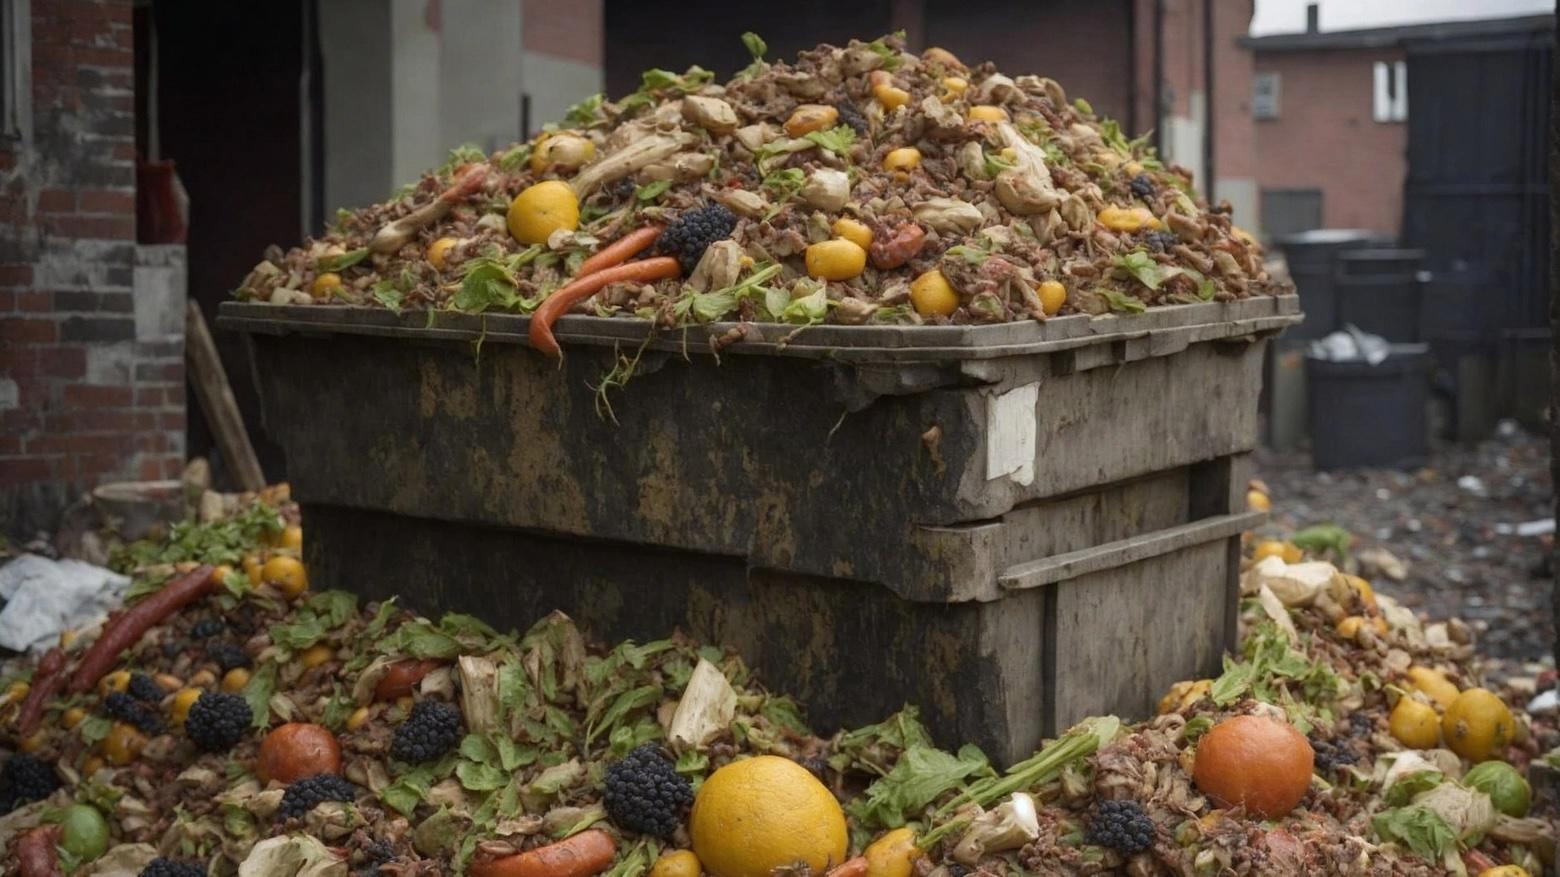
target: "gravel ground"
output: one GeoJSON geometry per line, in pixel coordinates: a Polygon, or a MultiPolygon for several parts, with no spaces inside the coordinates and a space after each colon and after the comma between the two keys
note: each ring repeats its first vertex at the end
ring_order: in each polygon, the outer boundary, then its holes
{"type": "Polygon", "coordinates": [[[1407,564],[1407,576],[1400,582],[1376,574],[1376,588],[1431,618],[1461,617],[1480,631],[1479,648],[1486,656],[1552,665],[1555,640],[1551,599],[1553,580],[1550,555],[1554,534],[1520,535],[1516,525],[1552,521],[1554,507],[1547,439],[1504,423],[1496,437],[1473,447],[1445,445],[1433,451],[1430,465],[1418,471],[1365,470],[1328,473],[1313,472],[1307,453],[1261,453],[1257,471],[1270,487],[1274,511],[1267,532],[1285,534],[1312,524],[1333,522],[1354,534],[1353,556],[1382,547],[1407,564]]]}

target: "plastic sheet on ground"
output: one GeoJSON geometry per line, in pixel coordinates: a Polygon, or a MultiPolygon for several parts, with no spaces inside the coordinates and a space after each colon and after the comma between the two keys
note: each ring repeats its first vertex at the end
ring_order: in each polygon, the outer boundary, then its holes
{"type": "Polygon", "coordinates": [[[55,561],[37,555],[25,554],[0,569],[0,597],[7,601],[0,613],[0,646],[17,651],[40,650],[54,643],[63,630],[82,626],[105,615],[111,607],[119,605],[121,596],[131,579],[104,568],[76,560],[55,561]]]}

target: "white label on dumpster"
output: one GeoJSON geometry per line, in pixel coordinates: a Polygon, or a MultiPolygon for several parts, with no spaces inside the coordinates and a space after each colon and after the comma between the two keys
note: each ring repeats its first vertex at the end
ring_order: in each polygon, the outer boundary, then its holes
{"type": "Polygon", "coordinates": [[[987,479],[991,480],[1007,476],[1022,485],[1029,485],[1033,480],[1037,422],[1036,410],[1039,383],[1032,383],[989,398],[987,417],[987,479]]]}

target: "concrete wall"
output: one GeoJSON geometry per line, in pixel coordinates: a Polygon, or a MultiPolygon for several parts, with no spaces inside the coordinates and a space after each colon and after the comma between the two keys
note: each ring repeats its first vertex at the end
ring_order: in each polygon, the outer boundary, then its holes
{"type": "Polygon", "coordinates": [[[136,244],[131,0],[17,0],[16,9],[32,61],[24,71],[21,137],[0,140],[0,532],[28,537],[53,528],[57,514],[79,492],[105,480],[175,478],[184,460],[183,288],[180,255],[165,248],[141,250],[136,244]]]}
{"type": "Polygon", "coordinates": [[[603,54],[604,42],[604,12],[601,0],[525,0],[521,82],[530,101],[529,134],[539,131],[545,123],[559,121],[570,107],[585,97],[604,90],[603,54]]]}
{"type": "Polygon", "coordinates": [[[1330,227],[1366,228],[1396,235],[1401,223],[1403,182],[1406,174],[1407,124],[1373,121],[1373,63],[1402,59],[1400,49],[1370,49],[1258,53],[1255,58],[1255,71],[1280,74],[1279,118],[1256,122],[1258,177],[1262,188],[1320,188],[1323,193],[1323,223],[1330,227]]]}
{"type": "MultiPolygon", "coordinates": [[[[374,203],[443,161],[451,147],[470,142],[490,151],[519,139],[522,83],[522,6],[519,0],[332,0],[319,6],[319,29],[324,66],[325,212],[374,203]]],[[[575,101],[599,87],[574,96],[575,101]]]]}

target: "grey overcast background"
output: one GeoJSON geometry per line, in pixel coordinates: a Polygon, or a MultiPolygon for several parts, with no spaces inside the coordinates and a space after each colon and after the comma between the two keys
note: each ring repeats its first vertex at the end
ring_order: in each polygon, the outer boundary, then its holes
{"type": "MultiPolygon", "coordinates": [[[[1555,0],[1319,0],[1319,22],[1321,30],[1341,30],[1470,18],[1500,18],[1552,12],[1555,8],[1555,0]]],[[[1312,0],[1256,0],[1251,35],[1304,31],[1306,23],[1306,8],[1312,0]]]]}

